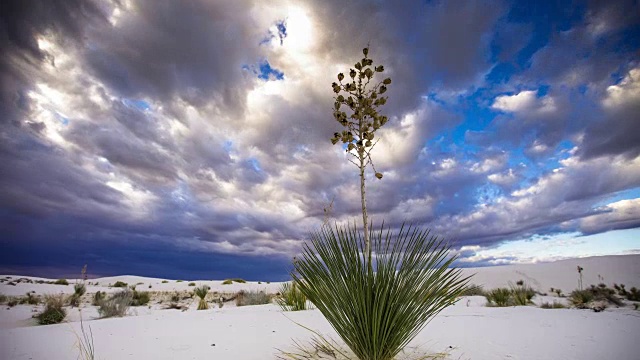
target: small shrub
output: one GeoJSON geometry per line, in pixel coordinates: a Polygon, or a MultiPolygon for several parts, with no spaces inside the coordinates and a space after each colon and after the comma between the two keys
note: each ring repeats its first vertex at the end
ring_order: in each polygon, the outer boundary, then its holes
{"type": "Polygon", "coordinates": [[[559,302],[554,301],[553,303],[543,302],[545,303],[541,304],[540,308],[547,309],[557,309],[566,308],[566,306],[559,302]]]}
{"type": "Polygon", "coordinates": [[[181,300],[180,295],[177,293],[176,293],[171,296],[171,301],[173,302],[177,302],[181,300]]]}
{"type": "Polygon", "coordinates": [[[510,306],[511,302],[511,290],[504,288],[498,288],[492,290],[485,295],[488,301],[490,306],[505,307],[510,306]]]}
{"type": "Polygon", "coordinates": [[[561,289],[555,289],[555,291],[558,297],[563,297],[563,295],[561,289]]]}
{"type": "Polygon", "coordinates": [[[11,300],[7,302],[7,306],[11,307],[9,308],[16,306],[18,304],[18,300],[16,299],[12,299],[14,300],[11,300]]]}
{"type": "Polygon", "coordinates": [[[147,292],[139,292],[134,290],[133,292],[131,306],[143,306],[148,304],[150,300],[150,294],[147,292]]]}
{"type": "Polygon", "coordinates": [[[151,289],[152,287],[152,285],[150,285],[147,287],[151,289]]]}
{"type": "Polygon", "coordinates": [[[569,295],[569,300],[571,304],[578,308],[587,308],[587,304],[593,300],[594,300],[594,296],[592,292],[588,290],[575,290],[569,295]]]}
{"type": "Polygon", "coordinates": [[[43,325],[56,324],[62,322],[66,316],[66,312],[63,307],[64,305],[64,295],[60,294],[54,295],[46,295],[44,300],[45,304],[45,309],[39,314],[35,317],[38,319],[39,324],[43,325]]]}
{"type": "Polygon", "coordinates": [[[7,296],[3,294],[0,294],[0,303],[5,303],[7,300],[7,296]]]}
{"type": "Polygon", "coordinates": [[[164,280],[162,281],[163,285],[164,283],[168,283],[170,281],[166,280],[164,280]]]}
{"type": "Polygon", "coordinates": [[[223,281],[222,284],[223,285],[228,285],[233,283],[234,282],[230,279],[227,279],[223,281]]]}
{"type": "Polygon", "coordinates": [[[461,294],[461,296],[485,296],[485,293],[482,286],[476,285],[470,285],[465,288],[461,294]]]}
{"type": "Polygon", "coordinates": [[[618,295],[623,296],[627,296],[627,292],[624,284],[620,284],[620,285],[614,283],[614,289],[617,291],[618,295]]]}
{"type": "Polygon", "coordinates": [[[207,303],[205,300],[205,298],[209,290],[209,286],[204,285],[203,286],[195,288],[194,291],[195,295],[196,295],[200,298],[197,310],[206,310],[209,308],[207,303]]]}
{"type": "Polygon", "coordinates": [[[526,285],[521,281],[519,281],[517,286],[512,286],[511,290],[511,294],[514,305],[519,306],[524,306],[532,304],[532,299],[535,295],[535,291],[530,287],[526,285]]]}
{"type": "Polygon", "coordinates": [[[276,298],[276,302],[280,307],[284,311],[297,311],[306,310],[310,308],[308,304],[306,296],[301,292],[295,282],[289,283],[283,283],[280,288],[280,297],[276,298]]]}
{"type": "Polygon", "coordinates": [[[31,293],[27,293],[26,296],[26,300],[27,304],[32,305],[38,305],[40,301],[39,297],[36,296],[31,293]]]}
{"type": "Polygon", "coordinates": [[[128,286],[128,284],[124,282],[120,281],[117,281],[116,283],[112,285],[112,287],[121,288],[127,288],[128,286]]]}
{"type": "Polygon", "coordinates": [[[126,315],[127,311],[131,304],[133,300],[133,292],[127,289],[111,295],[108,299],[103,299],[100,303],[98,310],[99,315],[104,318],[113,317],[122,317],[126,315]]]}
{"type": "Polygon", "coordinates": [[[626,298],[631,301],[640,301],[640,292],[636,287],[632,287],[628,293],[626,294],[626,298]]]}
{"type": "Polygon", "coordinates": [[[81,297],[86,293],[86,288],[85,284],[81,283],[76,283],[74,286],[74,294],[70,295],[69,302],[72,307],[76,307],[79,305],[81,297]]]}
{"type": "Polygon", "coordinates": [[[248,292],[242,291],[237,294],[236,301],[236,306],[241,306],[258,305],[269,304],[271,301],[271,297],[263,292],[251,291],[248,292]]]}
{"type": "Polygon", "coordinates": [[[179,283],[183,282],[183,280],[178,280],[175,282],[179,283]]]}
{"type": "Polygon", "coordinates": [[[196,283],[192,282],[187,285],[189,286],[196,286],[196,283]]]}
{"type": "Polygon", "coordinates": [[[97,291],[94,295],[92,302],[92,305],[96,306],[100,306],[101,301],[105,299],[106,293],[99,291],[97,291]]]}
{"type": "Polygon", "coordinates": [[[56,280],[53,284],[58,285],[69,285],[68,281],[65,279],[60,279],[56,280]]]}

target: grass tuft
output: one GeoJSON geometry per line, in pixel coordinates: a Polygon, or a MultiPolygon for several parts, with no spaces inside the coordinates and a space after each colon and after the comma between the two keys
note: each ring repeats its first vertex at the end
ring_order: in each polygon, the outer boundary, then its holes
{"type": "Polygon", "coordinates": [[[486,294],[482,286],[476,285],[468,285],[463,291],[460,296],[486,296],[486,294]]]}
{"type": "Polygon", "coordinates": [[[246,291],[240,291],[236,297],[236,306],[240,307],[241,306],[260,305],[267,304],[271,303],[271,297],[264,292],[252,291],[244,292],[246,291]]]}
{"type": "Polygon", "coordinates": [[[58,285],[69,285],[68,281],[65,279],[60,279],[56,280],[53,284],[58,285]]]}
{"type": "Polygon", "coordinates": [[[128,284],[124,282],[120,281],[117,281],[116,283],[112,285],[112,287],[121,288],[127,288],[128,286],[128,284]]]}
{"type": "Polygon", "coordinates": [[[486,293],[486,297],[488,301],[488,306],[503,307],[511,306],[512,303],[511,298],[511,290],[507,288],[496,288],[486,293]]]}
{"type": "Polygon", "coordinates": [[[276,298],[276,302],[280,307],[284,311],[298,311],[307,310],[313,307],[309,303],[306,297],[299,289],[295,282],[288,282],[282,284],[279,291],[281,295],[276,298]]]}
{"type": "Polygon", "coordinates": [[[197,310],[206,310],[210,308],[205,300],[205,299],[209,291],[209,287],[206,285],[202,285],[202,286],[195,288],[194,291],[195,295],[199,297],[200,299],[199,301],[197,310]]]}
{"type": "Polygon", "coordinates": [[[121,317],[125,316],[127,312],[133,301],[133,292],[128,289],[121,291],[116,293],[112,295],[107,299],[103,299],[100,303],[98,308],[98,312],[102,318],[116,317],[121,317]]]}
{"type": "Polygon", "coordinates": [[[36,316],[38,320],[39,324],[43,325],[56,324],[62,322],[66,316],[66,312],[63,307],[65,302],[64,294],[47,294],[44,299],[45,307],[43,311],[36,316]]]}
{"type": "Polygon", "coordinates": [[[566,306],[559,302],[554,301],[553,303],[545,302],[540,305],[540,308],[545,309],[561,309],[566,308],[566,306]]]}

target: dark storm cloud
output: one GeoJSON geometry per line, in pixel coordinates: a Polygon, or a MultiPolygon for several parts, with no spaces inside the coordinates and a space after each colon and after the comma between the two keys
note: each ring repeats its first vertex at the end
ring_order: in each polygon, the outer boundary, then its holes
{"type": "MultiPolygon", "coordinates": [[[[139,1],[123,2],[25,2],[4,2],[13,16],[2,16],[2,88],[0,221],[9,247],[0,260],[4,269],[20,269],[26,265],[52,270],[62,264],[94,263],[95,272],[104,275],[126,272],[152,276],[227,277],[263,273],[274,280],[288,257],[298,251],[307,234],[324,220],[324,210],[334,198],[330,220],[357,220],[360,210],[358,172],[328,140],[341,126],[331,119],[332,97],[330,83],[362,57],[361,49],[370,41],[372,57],[393,80],[384,113],[390,117],[374,154],[375,168],[385,174],[381,182],[367,172],[368,207],[374,221],[396,227],[404,220],[431,227],[462,244],[490,246],[505,240],[558,231],[598,232],[634,226],[635,202],[601,207],[614,194],[639,187],[634,114],[639,112],[632,49],[618,48],[623,33],[636,23],[628,3],[620,9],[601,3],[587,6],[582,17],[563,33],[555,32],[528,62],[518,59],[535,36],[536,27],[526,22],[510,22],[510,3],[319,1],[265,3],[254,1],[139,1]],[[499,61],[526,68],[498,85],[490,82],[486,76],[499,61]],[[263,64],[282,76],[262,77],[251,70],[263,64]],[[534,174],[518,161],[518,151],[536,162],[534,174]],[[57,261],[34,263],[34,259],[48,250],[57,261]],[[578,150],[559,153],[556,146],[569,140],[578,150]],[[312,30],[297,45],[290,42],[307,26],[312,30]],[[269,27],[276,27],[279,36],[269,41],[269,27]],[[467,113],[473,102],[482,111],[467,113]],[[555,161],[556,172],[544,161],[555,161]],[[303,9],[291,16],[288,8],[303,9]]],[[[488,265],[501,259],[486,259],[488,265]]]]}
{"type": "Polygon", "coordinates": [[[38,36],[47,33],[67,40],[70,45],[84,42],[85,26],[93,21],[99,23],[106,20],[103,13],[95,3],[87,1],[77,0],[66,1],[62,0],[41,1],[25,0],[7,0],[0,3],[0,51],[3,55],[0,59],[0,110],[3,122],[20,122],[20,117],[24,115],[29,105],[26,96],[26,92],[32,84],[30,71],[38,68],[42,62],[53,61],[47,52],[38,47],[38,36]]]}

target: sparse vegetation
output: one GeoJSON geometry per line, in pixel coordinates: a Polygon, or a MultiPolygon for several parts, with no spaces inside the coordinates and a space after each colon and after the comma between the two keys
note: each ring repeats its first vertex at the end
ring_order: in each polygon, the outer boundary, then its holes
{"type": "Polygon", "coordinates": [[[7,296],[3,294],[0,294],[0,303],[5,303],[7,300],[7,296]]]}
{"type": "Polygon", "coordinates": [[[202,285],[202,286],[195,288],[194,291],[195,295],[197,295],[200,299],[199,301],[197,310],[207,310],[209,307],[206,301],[205,300],[207,294],[210,288],[206,285],[202,285]]]}
{"type": "Polygon", "coordinates": [[[628,293],[626,295],[627,300],[634,301],[640,301],[640,292],[636,287],[632,287],[628,293]]]}
{"type": "Polygon", "coordinates": [[[102,318],[114,317],[120,317],[125,316],[128,310],[132,303],[133,299],[133,292],[128,289],[121,291],[116,293],[112,295],[107,299],[103,299],[100,303],[98,308],[98,312],[102,318]]]}
{"type": "Polygon", "coordinates": [[[124,282],[120,281],[118,281],[112,285],[112,287],[121,288],[127,288],[128,286],[128,284],[124,282]]]}
{"type": "Polygon", "coordinates": [[[242,291],[237,294],[236,299],[236,306],[243,306],[258,305],[269,304],[271,301],[271,297],[264,292],[252,291],[244,292],[246,291],[242,291]]]}
{"type": "Polygon", "coordinates": [[[484,291],[482,286],[476,285],[470,285],[465,288],[461,294],[461,296],[486,296],[485,291],[484,291]]]}
{"type": "Polygon", "coordinates": [[[232,282],[241,283],[245,283],[247,282],[243,279],[239,278],[233,278],[231,279],[227,279],[222,282],[223,285],[228,285],[234,283],[232,282]]]}
{"type": "Polygon", "coordinates": [[[45,309],[35,317],[38,319],[39,324],[43,325],[56,324],[62,322],[66,316],[66,312],[63,307],[65,302],[64,295],[60,294],[53,295],[49,294],[44,297],[45,309]]]}
{"type": "Polygon", "coordinates": [[[74,294],[72,294],[69,298],[69,303],[72,307],[76,307],[79,305],[81,297],[86,293],[86,287],[84,283],[78,283],[74,285],[74,294]]]}
{"type": "Polygon", "coordinates": [[[526,306],[532,304],[532,300],[535,295],[535,291],[521,280],[516,283],[516,286],[511,286],[511,293],[512,301],[515,306],[526,306]]]}
{"type": "Polygon", "coordinates": [[[553,303],[545,302],[541,304],[540,308],[547,309],[559,309],[566,308],[566,306],[559,302],[554,301],[553,303]]]}
{"type": "Polygon", "coordinates": [[[80,319],[80,327],[82,336],[79,335],[74,331],[77,341],[76,345],[80,354],[79,355],[79,359],[88,360],[95,360],[95,349],[93,337],[91,328],[89,326],[89,331],[87,332],[84,327],[84,323],[81,314],[80,319]]]}
{"type": "Polygon", "coordinates": [[[488,301],[488,306],[503,307],[512,306],[511,297],[511,290],[507,288],[496,288],[486,293],[486,297],[488,301]]]}
{"type": "Polygon", "coordinates": [[[223,281],[222,284],[223,285],[229,285],[233,283],[234,282],[230,279],[227,279],[223,281]]]}
{"type": "Polygon", "coordinates": [[[16,299],[12,299],[7,302],[7,306],[11,308],[17,305],[18,304],[18,300],[16,299]]]}
{"type": "Polygon", "coordinates": [[[581,308],[587,308],[587,304],[594,299],[593,293],[588,290],[575,290],[569,295],[569,300],[574,307],[581,308]]]}
{"type": "Polygon", "coordinates": [[[36,296],[31,293],[26,293],[26,297],[24,299],[24,303],[26,303],[30,305],[38,305],[40,301],[39,297],[36,296]]]}
{"type": "Polygon", "coordinates": [[[276,302],[280,307],[284,311],[297,311],[306,310],[311,308],[306,297],[299,289],[295,282],[291,282],[283,283],[280,288],[279,292],[280,296],[276,298],[276,302]]]}
{"type": "Polygon", "coordinates": [[[105,297],[106,294],[104,292],[98,291],[94,294],[94,296],[92,301],[92,305],[97,306],[99,306],[101,302],[105,297]]]}
{"type": "Polygon", "coordinates": [[[187,285],[191,287],[196,286],[196,283],[195,282],[192,282],[187,285]]]}
{"type": "Polygon", "coordinates": [[[146,291],[139,292],[135,290],[133,290],[131,305],[132,306],[143,306],[148,304],[150,300],[150,296],[149,292],[144,292],[146,291]]]}
{"type": "Polygon", "coordinates": [[[60,279],[56,280],[53,284],[58,285],[69,285],[68,281],[65,279],[60,279]]]}
{"type": "Polygon", "coordinates": [[[176,280],[177,283],[179,283],[183,282],[183,280],[176,280]]]}
{"type": "Polygon", "coordinates": [[[167,280],[163,280],[162,283],[164,284],[170,282],[167,280]]]}

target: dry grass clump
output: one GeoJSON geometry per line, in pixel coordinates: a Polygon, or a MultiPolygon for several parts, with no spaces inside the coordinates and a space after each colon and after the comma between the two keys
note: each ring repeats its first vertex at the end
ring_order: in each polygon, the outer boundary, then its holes
{"type": "Polygon", "coordinates": [[[237,294],[236,299],[236,306],[241,306],[258,305],[269,304],[271,301],[271,297],[264,292],[252,291],[246,292],[242,291],[237,294]]]}
{"type": "Polygon", "coordinates": [[[485,296],[486,298],[486,294],[482,286],[476,285],[470,285],[465,288],[461,294],[461,296],[485,296]]]}
{"type": "Polygon", "coordinates": [[[120,281],[118,281],[112,285],[112,287],[123,288],[127,288],[128,286],[128,284],[124,282],[120,281]]]}
{"type": "Polygon", "coordinates": [[[566,308],[566,306],[559,302],[554,301],[553,303],[545,302],[541,304],[540,308],[545,309],[561,309],[566,308]]]}
{"type": "Polygon", "coordinates": [[[223,285],[228,285],[234,283],[232,282],[241,283],[245,283],[247,282],[243,279],[239,278],[233,278],[231,279],[227,279],[222,282],[223,285]]]}
{"type": "Polygon", "coordinates": [[[86,287],[84,283],[78,283],[74,285],[74,294],[72,294],[69,298],[69,303],[72,307],[76,307],[79,305],[81,297],[86,293],[86,287]]]}
{"type": "Polygon", "coordinates": [[[512,302],[511,301],[511,290],[507,288],[496,288],[486,293],[486,297],[488,301],[488,306],[503,307],[511,306],[512,302]]]}
{"type": "Polygon", "coordinates": [[[68,281],[65,279],[59,279],[54,282],[53,283],[53,284],[58,285],[69,285],[68,281]]]}
{"type": "Polygon", "coordinates": [[[101,317],[105,318],[114,317],[121,317],[125,316],[127,312],[133,301],[133,292],[127,289],[116,293],[112,295],[107,299],[101,300],[99,304],[98,311],[101,317]]]}
{"type": "Polygon", "coordinates": [[[66,316],[66,312],[63,307],[65,303],[65,298],[63,294],[47,294],[44,298],[45,306],[44,310],[35,317],[38,319],[39,324],[43,325],[56,324],[62,322],[66,316]]]}

